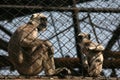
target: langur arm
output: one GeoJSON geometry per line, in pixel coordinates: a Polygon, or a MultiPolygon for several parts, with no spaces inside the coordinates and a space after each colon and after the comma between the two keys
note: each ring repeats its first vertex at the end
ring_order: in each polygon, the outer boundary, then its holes
{"type": "Polygon", "coordinates": [[[37,46],[41,43],[39,39],[26,38],[22,40],[20,45],[24,47],[30,47],[37,46]]]}
{"type": "Polygon", "coordinates": [[[36,37],[34,37],[33,33],[29,33],[31,34],[22,35],[21,39],[20,40],[20,45],[24,47],[30,47],[39,46],[42,42],[42,40],[41,40],[36,37]]]}

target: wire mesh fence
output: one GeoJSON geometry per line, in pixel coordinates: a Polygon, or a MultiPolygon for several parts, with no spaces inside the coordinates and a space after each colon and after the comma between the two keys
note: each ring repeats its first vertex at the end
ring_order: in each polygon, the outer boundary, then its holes
{"type": "MultiPolygon", "coordinates": [[[[44,32],[39,32],[38,35],[39,38],[44,40],[48,40],[53,44],[54,48],[54,58],[67,58],[65,57],[74,58],[78,58],[78,54],[76,42],[77,38],[76,37],[76,33],[84,32],[89,33],[90,33],[92,41],[97,42],[101,44],[105,47],[105,50],[110,50],[109,54],[107,54],[107,52],[104,53],[105,59],[103,70],[104,76],[110,77],[114,76],[116,77],[120,77],[120,73],[119,66],[120,66],[119,62],[119,58],[120,52],[119,53],[120,47],[120,39],[119,35],[120,29],[120,1],[118,0],[67,0],[48,0],[50,1],[42,0],[36,0],[38,1],[30,0],[25,0],[27,1],[19,0],[5,0],[1,1],[0,2],[0,11],[1,9],[0,16],[0,55],[3,56],[8,56],[8,48],[7,50],[8,43],[12,35],[18,27],[29,22],[30,18],[31,17],[33,13],[44,13],[47,17],[47,22],[48,20],[47,26],[47,30],[44,32]],[[110,63],[114,62],[113,63],[113,64],[110,63]],[[118,64],[115,63],[118,62],[118,64]],[[108,55],[113,55],[111,56],[108,55]]],[[[16,71],[10,71],[9,67],[3,67],[1,62],[1,66],[0,75],[6,76],[13,75],[15,76],[20,74],[16,71]]],[[[46,73],[42,72],[38,75],[46,75],[44,74],[46,73]]],[[[80,72],[79,71],[74,69],[76,69],[77,68],[72,68],[78,73],[80,72]]],[[[61,67],[63,64],[58,63],[61,67]]]]}

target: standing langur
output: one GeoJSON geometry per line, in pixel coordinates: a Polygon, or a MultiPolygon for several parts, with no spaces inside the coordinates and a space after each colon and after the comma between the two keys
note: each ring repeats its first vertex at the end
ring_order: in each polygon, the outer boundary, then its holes
{"type": "Polygon", "coordinates": [[[33,76],[38,74],[44,69],[46,75],[54,75],[58,73],[64,69],[65,70],[69,72],[70,71],[66,68],[63,68],[55,69],[55,65],[53,57],[54,53],[54,52],[53,48],[52,43],[47,40],[42,40],[38,38],[38,32],[41,31],[45,31],[47,26],[47,18],[44,14],[40,13],[35,13],[37,14],[33,14],[30,19],[29,22],[19,27],[12,36],[9,42],[8,49],[9,56],[10,60],[12,63],[14,67],[19,73],[21,75],[29,76],[33,76]]]}
{"type": "Polygon", "coordinates": [[[103,55],[102,50],[103,52],[104,48],[101,44],[95,43],[90,40],[90,34],[85,33],[81,33],[78,35],[80,42],[81,43],[78,43],[81,49],[82,57],[82,61],[84,69],[87,71],[87,75],[94,77],[95,77],[99,76],[102,70],[103,62],[103,55]]]}

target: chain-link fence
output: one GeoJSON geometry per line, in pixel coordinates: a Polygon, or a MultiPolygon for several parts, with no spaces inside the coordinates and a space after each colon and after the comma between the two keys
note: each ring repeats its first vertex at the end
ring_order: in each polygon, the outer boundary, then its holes
{"type": "MultiPolygon", "coordinates": [[[[78,48],[76,45],[77,39],[76,37],[78,33],[83,32],[90,33],[91,35],[91,39],[92,41],[101,43],[105,48],[104,57],[105,55],[105,60],[104,64],[103,69],[104,76],[115,76],[120,77],[120,73],[119,68],[120,64],[119,63],[119,59],[120,51],[119,53],[120,47],[119,33],[120,31],[120,1],[118,0],[67,0],[47,0],[49,1],[43,0],[7,0],[3,0],[1,1],[0,2],[0,53],[1,57],[4,56],[8,56],[8,52],[7,47],[12,34],[13,34],[18,27],[28,22],[30,18],[33,13],[40,13],[38,12],[44,13],[47,17],[48,24],[47,25],[47,30],[44,32],[39,32],[39,38],[43,39],[44,40],[48,39],[53,45],[54,47],[54,56],[55,60],[58,58],[64,58],[68,57],[73,59],[74,58],[78,58],[79,56],[78,52],[76,48],[78,48]]],[[[2,63],[7,61],[2,61],[1,66],[0,75],[8,75],[6,76],[13,75],[18,75],[20,74],[16,71],[11,71],[10,72],[9,67],[4,67],[6,66],[2,63]]],[[[75,63],[64,63],[67,61],[63,61],[64,64],[69,64],[73,65],[75,63]]],[[[58,63],[61,67],[63,64],[58,63]]],[[[43,71],[40,75],[44,75],[43,71]]],[[[78,73],[80,72],[78,71],[74,70],[78,73]]]]}

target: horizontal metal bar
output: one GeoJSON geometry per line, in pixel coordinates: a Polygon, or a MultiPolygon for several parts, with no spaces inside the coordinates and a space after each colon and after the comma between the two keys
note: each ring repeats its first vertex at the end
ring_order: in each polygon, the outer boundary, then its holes
{"type": "Polygon", "coordinates": [[[49,7],[35,6],[31,6],[17,5],[0,5],[0,8],[9,8],[18,9],[16,8],[20,9],[18,8],[23,9],[30,9],[42,11],[56,11],[65,12],[69,12],[74,10],[78,10],[80,12],[94,12],[97,13],[95,12],[100,13],[98,12],[107,13],[111,13],[109,12],[114,13],[120,13],[120,8],[79,8],[65,7],[49,7]]]}

